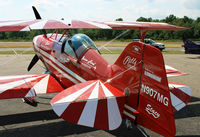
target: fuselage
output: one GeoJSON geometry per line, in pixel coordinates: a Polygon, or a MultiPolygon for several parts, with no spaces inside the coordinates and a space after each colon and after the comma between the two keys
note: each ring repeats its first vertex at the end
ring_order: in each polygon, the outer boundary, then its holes
{"type": "Polygon", "coordinates": [[[36,53],[44,64],[48,72],[52,74],[60,83],[62,86],[66,88],[78,83],[84,82],[89,80],[100,79],[104,81],[105,81],[111,77],[111,65],[109,65],[107,61],[99,54],[97,50],[89,46],[82,53],[78,53],[81,55],[72,54],[73,50],[70,46],[66,47],[68,45],[61,40],[60,39],[62,35],[60,34],[54,34],[50,36],[50,34],[46,36],[48,37],[42,35],[36,36],[33,40],[34,49],[36,53]],[[71,48],[72,50],[68,50],[71,48]]]}

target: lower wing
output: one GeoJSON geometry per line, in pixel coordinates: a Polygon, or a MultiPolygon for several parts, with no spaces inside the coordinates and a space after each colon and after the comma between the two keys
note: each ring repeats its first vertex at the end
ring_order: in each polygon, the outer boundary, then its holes
{"type": "MultiPolygon", "coordinates": [[[[173,111],[174,113],[178,111],[184,107],[186,106],[186,105],[189,101],[191,97],[191,91],[190,87],[187,86],[181,83],[174,82],[170,81],[168,81],[170,93],[171,101],[172,101],[173,111]]],[[[187,73],[183,73],[176,69],[170,66],[166,65],[165,66],[167,77],[177,76],[186,75],[187,75],[187,73]]]]}
{"type": "Polygon", "coordinates": [[[20,98],[29,97],[33,97],[37,95],[35,94],[44,94],[49,93],[60,92],[64,89],[63,88],[56,80],[56,79],[49,74],[35,74],[31,75],[24,75],[6,76],[0,76],[0,99],[20,98]]]}
{"type": "Polygon", "coordinates": [[[100,129],[109,130],[113,130],[119,127],[122,121],[122,114],[126,97],[122,91],[120,91],[114,87],[113,87],[109,84],[100,80],[93,80],[91,81],[87,81],[83,83],[77,84],[73,86],[66,89],[60,93],[55,96],[51,101],[51,104],[53,109],[57,115],[67,121],[72,123],[86,126],[100,129]]]}
{"type": "Polygon", "coordinates": [[[191,89],[187,86],[183,84],[175,82],[169,81],[168,81],[170,93],[172,105],[173,107],[173,111],[174,113],[178,111],[187,105],[191,97],[191,89]]]}

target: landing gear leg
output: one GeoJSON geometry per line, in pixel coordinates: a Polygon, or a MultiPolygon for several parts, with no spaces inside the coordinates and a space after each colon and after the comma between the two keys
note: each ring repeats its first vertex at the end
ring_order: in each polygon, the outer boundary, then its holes
{"type": "Polygon", "coordinates": [[[38,102],[33,98],[35,97],[26,97],[22,99],[23,102],[35,107],[37,107],[38,102]]]}
{"type": "Polygon", "coordinates": [[[142,129],[139,125],[136,125],[136,126],[141,133],[142,133],[144,137],[151,137],[144,131],[143,127],[142,129]]]}

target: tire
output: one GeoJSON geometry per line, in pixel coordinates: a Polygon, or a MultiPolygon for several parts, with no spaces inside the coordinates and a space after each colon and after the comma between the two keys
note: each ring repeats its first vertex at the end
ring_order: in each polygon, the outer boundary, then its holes
{"type": "Polygon", "coordinates": [[[185,48],[185,54],[189,54],[188,48],[185,48]]]}

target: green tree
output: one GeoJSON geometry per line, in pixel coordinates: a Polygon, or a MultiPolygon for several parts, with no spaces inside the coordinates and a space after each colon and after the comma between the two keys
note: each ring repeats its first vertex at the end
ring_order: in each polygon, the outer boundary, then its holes
{"type": "Polygon", "coordinates": [[[149,18],[141,17],[136,20],[136,21],[143,22],[152,22],[153,21],[152,18],[149,18]]]}
{"type": "Polygon", "coordinates": [[[177,19],[177,17],[172,14],[170,15],[165,18],[165,22],[168,23],[170,23],[177,19]]]}

